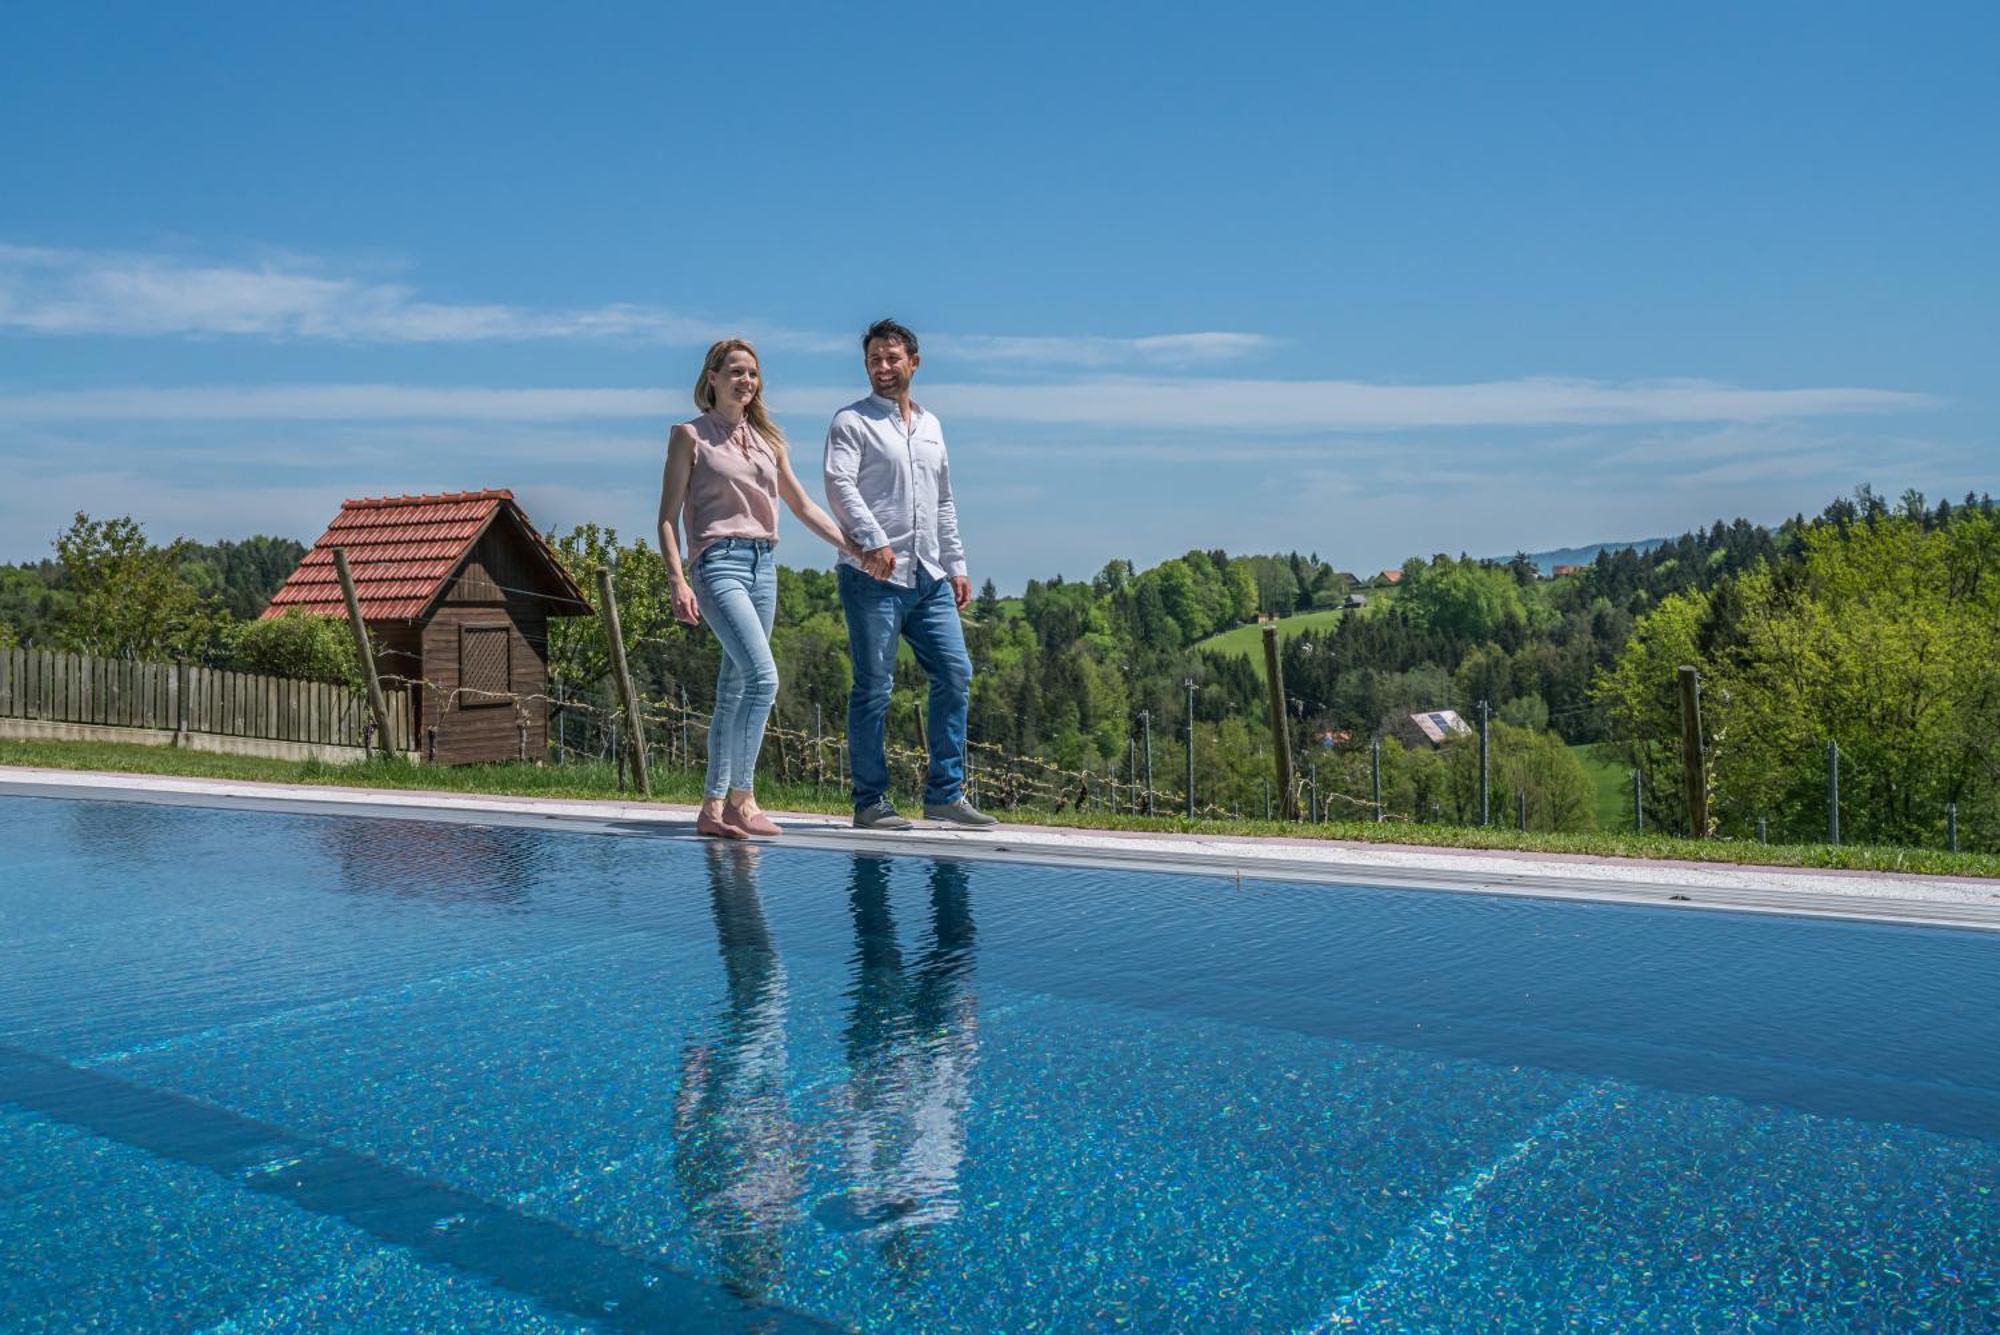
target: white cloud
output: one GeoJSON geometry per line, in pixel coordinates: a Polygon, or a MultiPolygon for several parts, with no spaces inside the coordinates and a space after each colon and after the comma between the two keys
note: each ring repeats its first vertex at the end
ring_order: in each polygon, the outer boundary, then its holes
{"type": "MultiPolygon", "coordinates": [[[[627,338],[695,348],[733,334],[765,346],[813,354],[856,353],[855,338],[757,320],[723,321],[632,303],[550,310],[491,303],[424,300],[411,286],[335,273],[324,262],[287,253],[252,263],[215,262],[151,253],[77,250],[0,244],[0,330],[47,336],[235,336],[393,344],[627,338]]],[[[935,334],[924,345],[949,357],[979,365],[1178,366],[1234,360],[1275,345],[1263,335],[1235,332],[1190,332],[1122,338],[1083,335],[1013,336],[935,334]]]]}
{"type": "Polygon", "coordinates": [[[655,389],[465,388],[370,384],[280,386],[136,387],[0,395],[0,420],[25,421],[100,420],[186,421],[271,420],[479,420],[524,421],[600,418],[665,418],[683,413],[686,398],[681,393],[655,389]]]}
{"type": "Polygon", "coordinates": [[[1936,400],[1922,394],[1858,387],[1826,387],[1760,390],[1695,379],[1617,383],[1548,378],[1457,384],[1383,384],[1351,381],[1101,377],[1078,381],[1034,385],[936,384],[920,387],[923,398],[947,417],[1129,428],[1178,428],[1243,432],[1336,431],[1479,426],[1622,425],[1674,422],[1756,422],[1835,415],[1919,410],[1936,406],[1936,400]]]}
{"type": "Polygon", "coordinates": [[[409,286],[330,274],[313,262],[288,256],[253,265],[205,263],[158,255],[0,246],[0,328],[45,335],[235,335],[403,343],[639,336],[674,343],[698,344],[722,336],[721,326],[670,312],[623,304],[547,312],[485,303],[450,303],[421,300],[409,286]]]}
{"type": "Polygon", "coordinates": [[[1166,367],[1236,360],[1276,348],[1277,340],[1255,333],[1217,331],[1125,338],[1086,336],[1006,336],[941,334],[921,339],[925,351],[982,364],[1029,363],[1095,367],[1136,362],[1166,367]]]}
{"type": "MultiPolygon", "coordinates": [[[[1340,381],[1294,381],[1102,377],[1073,382],[1002,386],[961,382],[920,386],[920,397],[949,421],[965,420],[1132,430],[1197,430],[1235,434],[1566,425],[1615,426],[1702,422],[1759,423],[1841,415],[1914,411],[1938,406],[1926,395],[1857,387],[1757,390],[1703,381],[1618,382],[1536,379],[1466,384],[1390,385],[1340,381]]],[[[337,384],[280,386],[132,387],[0,395],[0,420],[578,420],[594,418],[669,419],[687,410],[680,392],[641,388],[507,388],[337,384]]],[[[810,420],[824,417],[856,396],[853,386],[792,388],[774,405],[782,415],[810,420]]]]}

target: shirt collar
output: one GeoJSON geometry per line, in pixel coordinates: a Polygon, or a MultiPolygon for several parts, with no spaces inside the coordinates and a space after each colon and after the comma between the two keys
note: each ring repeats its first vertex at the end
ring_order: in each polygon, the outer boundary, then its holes
{"type": "MultiPolygon", "coordinates": [[[[901,421],[900,406],[895,400],[873,392],[867,398],[893,420],[901,421]]],[[[913,426],[924,414],[924,409],[912,398],[911,405],[911,422],[913,426]]]]}

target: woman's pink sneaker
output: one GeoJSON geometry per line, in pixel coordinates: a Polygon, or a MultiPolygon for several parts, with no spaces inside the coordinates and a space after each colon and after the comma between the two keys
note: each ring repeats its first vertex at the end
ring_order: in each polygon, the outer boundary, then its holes
{"type": "Polygon", "coordinates": [[[698,812],[695,824],[696,834],[724,839],[741,840],[747,837],[747,831],[728,822],[727,813],[729,809],[724,807],[725,816],[721,818],[711,817],[706,811],[698,812]]]}
{"type": "Polygon", "coordinates": [[[782,834],[781,828],[764,813],[745,814],[739,807],[726,804],[723,813],[724,822],[744,835],[777,836],[782,834]]]}

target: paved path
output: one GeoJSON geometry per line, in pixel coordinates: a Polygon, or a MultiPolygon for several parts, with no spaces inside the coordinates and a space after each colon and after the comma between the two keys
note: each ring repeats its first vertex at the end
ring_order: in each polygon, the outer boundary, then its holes
{"type": "MultiPolygon", "coordinates": [[[[894,833],[853,830],[843,819],[812,813],[774,813],[788,831],[780,842],[790,846],[1163,871],[1273,880],[1380,885],[1414,889],[1651,904],[1659,907],[1809,915],[2000,930],[2000,881],[1873,872],[1776,868],[1571,855],[1391,846],[1314,839],[1080,830],[1010,824],[979,833],[932,826],[894,833]]],[[[566,829],[630,836],[692,839],[695,807],[658,803],[497,796],[104,773],[0,766],[0,796],[86,798],[566,829]]]]}

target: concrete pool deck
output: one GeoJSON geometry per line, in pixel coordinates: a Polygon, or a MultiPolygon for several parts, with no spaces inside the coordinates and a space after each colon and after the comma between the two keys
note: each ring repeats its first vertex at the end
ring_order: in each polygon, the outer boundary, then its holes
{"type": "MultiPolygon", "coordinates": [[[[854,830],[844,819],[823,814],[774,812],[787,829],[781,846],[1115,869],[1137,869],[1277,881],[1343,884],[1904,923],[2000,931],[2000,881],[1866,871],[1826,870],[1354,843],[1318,839],[1088,830],[1012,824],[977,832],[931,826],[895,833],[854,830]]],[[[242,781],[0,766],[0,796],[110,800],[489,825],[693,840],[694,807],[676,804],[498,796],[242,781]]]]}

